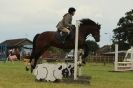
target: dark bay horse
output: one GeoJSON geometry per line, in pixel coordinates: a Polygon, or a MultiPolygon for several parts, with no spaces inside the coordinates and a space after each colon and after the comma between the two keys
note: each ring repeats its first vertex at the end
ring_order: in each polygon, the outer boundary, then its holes
{"type": "MultiPolygon", "coordinates": [[[[65,43],[62,43],[62,42],[57,36],[61,35],[57,32],[51,31],[44,32],[40,34],[38,34],[34,37],[33,42],[33,47],[30,59],[31,69],[32,71],[36,66],[37,62],[40,56],[51,46],[52,46],[63,49],[74,49],[75,45],[75,30],[72,30],[69,36],[68,40],[67,42],[67,39],[65,43]]],[[[100,25],[89,19],[84,19],[80,20],[81,23],[79,29],[79,38],[78,42],[79,48],[85,49],[84,50],[85,53],[83,57],[84,58],[88,56],[88,49],[86,45],[86,42],[85,41],[88,35],[91,34],[92,34],[92,35],[97,43],[98,42],[100,41],[100,25]]],[[[85,62],[85,60],[82,61],[85,62]]]]}

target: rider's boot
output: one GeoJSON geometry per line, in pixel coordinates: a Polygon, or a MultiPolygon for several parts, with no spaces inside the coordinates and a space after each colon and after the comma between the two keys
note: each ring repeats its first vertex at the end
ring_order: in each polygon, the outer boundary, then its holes
{"type": "Polygon", "coordinates": [[[67,39],[69,34],[66,32],[62,34],[62,43],[64,44],[66,40],[67,39]]]}

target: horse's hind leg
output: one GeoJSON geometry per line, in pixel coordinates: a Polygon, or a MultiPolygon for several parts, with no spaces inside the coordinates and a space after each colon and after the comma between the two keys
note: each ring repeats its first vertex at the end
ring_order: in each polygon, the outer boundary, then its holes
{"type": "Polygon", "coordinates": [[[36,55],[35,58],[34,60],[33,58],[33,63],[31,65],[31,74],[33,72],[33,68],[34,70],[37,64],[38,58],[39,60],[40,55],[36,55]]]}
{"type": "Polygon", "coordinates": [[[40,56],[50,47],[46,46],[40,49],[36,49],[36,51],[34,53],[34,59],[32,61],[34,62],[31,62],[31,73],[33,70],[33,68],[34,70],[40,57],[40,56]]]}
{"type": "Polygon", "coordinates": [[[28,63],[27,62],[26,71],[29,71],[30,68],[31,70],[34,66],[35,59],[36,59],[38,54],[35,53],[36,50],[35,49],[34,47],[32,51],[29,59],[30,59],[28,63]],[[35,58],[35,56],[36,56],[36,57],[35,58]]]}
{"type": "Polygon", "coordinates": [[[85,44],[84,47],[84,54],[82,58],[82,63],[85,64],[86,64],[87,58],[85,57],[87,57],[89,53],[89,49],[87,44],[85,44]]]}

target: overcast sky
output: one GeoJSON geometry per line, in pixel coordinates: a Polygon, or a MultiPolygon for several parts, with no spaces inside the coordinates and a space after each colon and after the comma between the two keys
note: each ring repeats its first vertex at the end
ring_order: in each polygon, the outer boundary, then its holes
{"type": "Polygon", "coordinates": [[[132,8],[133,10],[133,0],[0,0],[0,42],[1,42],[8,39],[25,38],[28,38],[32,40],[35,34],[50,30],[51,31],[55,31],[56,29],[55,27],[59,20],[61,20],[63,15],[66,13],[68,8],[71,7],[75,7],[77,10],[75,15],[73,19],[73,24],[75,24],[75,21],[84,18],[89,18],[98,23],[101,24],[101,41],[99,42],[100,46],[102,46],[106,44],[110,44],[111,42],[110,40],[113,33],[112,32],[113,29],[117,27],[117,23],[121,17],[125,15],[125,12],[130,11],[132,8]]]}

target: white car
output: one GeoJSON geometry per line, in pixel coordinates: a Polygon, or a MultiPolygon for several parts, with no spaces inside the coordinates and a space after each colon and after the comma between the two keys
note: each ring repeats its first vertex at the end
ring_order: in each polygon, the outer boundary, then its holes
{"type": "Polygon", "coordinates": [[[74,50],[71,50],[67,55],[66,53],[65,59],[73,59],[74,57],[74,50]]]}

